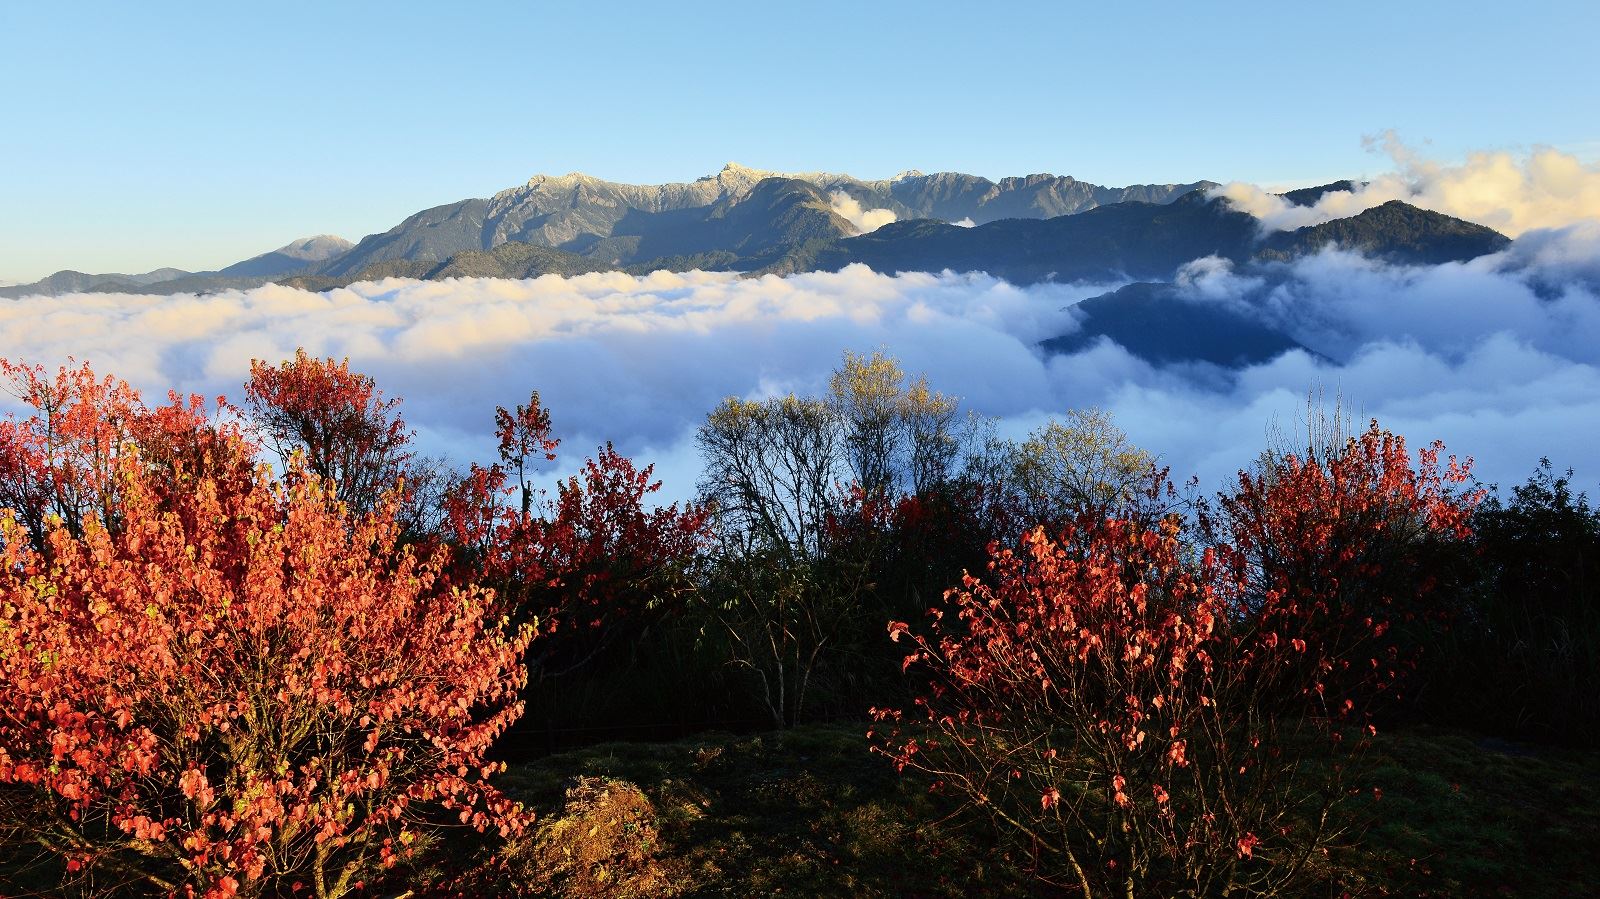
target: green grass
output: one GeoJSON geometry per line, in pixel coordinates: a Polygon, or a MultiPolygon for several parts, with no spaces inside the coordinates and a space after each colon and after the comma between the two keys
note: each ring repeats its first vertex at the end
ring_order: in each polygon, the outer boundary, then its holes
{"type": "Polygon", "coordinates": [[[1381,736],[1368,756],[1361,781],[1365,791],[1346,805],[1346,814],[1369,825],[1357,844],[1334,856],[1336,878],[1355,894],[1384,895],[1570,897],[1600,895],[1600,754],[1506,743],[1463,733],[1415,728],[1381,736]]]}

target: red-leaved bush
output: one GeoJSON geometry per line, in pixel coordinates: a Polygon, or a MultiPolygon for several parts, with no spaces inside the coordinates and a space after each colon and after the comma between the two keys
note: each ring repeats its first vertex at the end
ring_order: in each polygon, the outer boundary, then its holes
{"type": "Polygon", "coordinates": [[[904,622],[889,625],[892,638],[910,637],[914,648],[904,664],[929,677],[928,692],[915,700],[920,712],[905,721],[900,710],[874,710],[884,727],[877,748],[990,815],[1036,859],[1039,876],[1089,897],[1114,894],[1219,895],[1232,891],[1267,892],[1289,880],[1325,835],[1319,821],[1333,793],[1301,776],[1283,752],[1278,728],[1253,714],[1231,620],[1233,596],[1210,557],[1189,559],[1175,518],[1151,529],[1130,521],[1085,519],[1055,540],[1036,528],[1015,551],[995,548],[987,579],[967,576],[933,613],[929,634],[914,634],[904,622]]]}
{"type": "Polygon", "coordinates": [[[277,450],[286,467],[294,453],[303,453],[305,468],[333,487],[339,499],[361,513],[374,507],[384,495],[394,488],[412,457],[407,448],[412,436],[398,412],[399,399],[385,399],[371,377],[350,370],[348,360],[318,359],[297,348],[295,358],[274,366],[260,360],[252,360],[250,378],[245,386],[246,407],[268,443],[277,450]]]}
{"type": "Polygon", "coordinates": [[[1436,602],[1443,547],[1468,537],[1471,515],[1485,491],[1467,489],[1472,461],[1451,457],[1441,466],[1442,443],[1420,449],[1414,463],[1403,438],[1381,429],[1374,420],[1364,433],[1329,449],[1270,458],[1239,475],[1238,488],[1201,512],[1200,527],[1242,586],[1241,604],[1260,645],[1253,651],[1271,654],[1280,640],[1296,649],[1288,665],[1258,667],[1266,679],[1262,696],[1327,714],[1368,714],[1379,697],[1400,698],[1404,675],[1417,664],[1419,629],[1447,625],[1449,612],[1436,602]]]}
{"type": "Polygon", "coordinates": [[[649,508],[650,497],[661,488],[651,466],[639,468],[607,444],[575,475],[558,482],[554,499],[534,487],[533,468],[540,461],[554,461],[558,442],[551,434],[550,419],[536,392],[514,410],[496,409],[500,460],[486,467],[476,465],[448,492],[445,502],[448,532],[470,574],[495,587],[506,610],[520,620],[536,620],[542,636],[535,667],[541,678],[576,669],[640,625],[669,612],[672,598],[687,587],[686,574],[705,540],[706,516],[701,508],[672,505],[649,508]]]}
{"type": "Polygon", "coordinates": [[[1286,456],[1241,477],[1239,492],[1221,498],[1219,512],[1203,510],[1199,534],[1217,542],[1202,550],[1177,516],[1151,524],[1141,520],[1081,518],[1056,538],[1037,528],[1014,550],[992,546],[987,578],[964,576],[921,635],[902,622],[890,623],[890,637],[914,643],[904,665],[927,679],[915,713],[881,709],[878,749],[989,814],[1038,858],[1040,875],[1082,894],[1267,895],[1289,885],[1329,834],[1329,810],[1342,795],[1343,762],[1303,763],[1308,748],[1324,754],[1354,749],[1370,730],[1362,703],[1392,687],[1405,658],[1393,639],[1393,624],[1431,616],[1427,555],[1434,542],[1460,538],[1476,494],[1455,490],[1468,475],[1454,460],[1441,472],[1436,444],[1413,465],[1402,440],[1375,427],[1340,450],[1306,462],[1286,456]]]}
{"type": "Polygon", "coordinates": [[[489,618],[490,596],[474,586],[443,586],[443,553],[419,557],[399,544],[392,496],[362,515],[331,499],[323,479],[297,468],[286,483],[249,464],[249,447],[226,427],[197,421],[185,436],[172,413],[145,421],[144,439],[101,440],[100,416],[56,417],[75,449],[96,465],[75,484],[70,479],[83,465],[44,476],[60,496],[98,496],[99,515],[81,515],[75,528],[52,508],[36,523],[13,512],[0,514],[0,694],[0,824],[64,862],[65,876],[78,893],[131,882],[164,894],[216,897],[304,893],[324,898],[349,894],[404,858],[422,830],[445,814],[475,828],[521,829],[526,816],[487,782],[499,766],[484,759],[490,744],[521,713],[522,655],[532,634],[489,618]]]}
{"type": "Polygon", "coordinates": [[[38,552],[47,552],[46,535],[53,521],[79,535],[87,522],[96,521],[108,528],[117,527],[118,483],[114,474],[128,447],[137,441],[148,438],[150,463],[156,464],[193,453],[207,417],[199,396],[185,402],[174,396],[168,406],[150,411],[133,388],[114,377],[97,377],[88,365],[64,366],[52,373],[40,366],[0,359],[0,384],[32,411],[25,417],[0,420],[0,508],[10,509],[26,529],[26,538],[38,552]]]}

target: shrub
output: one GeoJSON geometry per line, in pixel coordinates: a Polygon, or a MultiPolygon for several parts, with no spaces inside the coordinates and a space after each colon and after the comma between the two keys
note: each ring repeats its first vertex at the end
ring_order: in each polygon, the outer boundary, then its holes
{"type": "Polygon", "coordinates": [[[1292,879],[1325,834],[1325,813],[1339,794],[1336,783],[1315,783],[1298,768],[1288,735],[1256,712],[1252,681],[1240,659],[1248,645],[1230,624],[1238,619],[1238,591],[1211,558],[1188,560],[1178,519],[1169,517],[1152,529],[1130,521],[1084,519],[1055,540],[1036,528],[1016,550],[993,548],[987,579],[967,575],[932,614],[929,632],[914,634],[906,623],[890,623],[890,637],[910,636],[914,648],[904,663],[930,678],[910,722],[901,710],[874,710],[885,726],[876,749],[964,797],[1038,858],[1041,875],[1087,897],[1109,894],[1199,895],[1268,893],[1292,879]]]}
{"type": "Polygon", "coordinates": [[[286,467],[294,454],[303,453],[305,468],[335,488],[339,498],[358,512],[370,509],[399,481],[412,457],[407,449],[412,435],[398,413],[399,399],[385,399],[370,377],[350,370],[348,358],[339,362],[311,357],[298,348],[294,358],[276,366],[254,359],[246,389],[246,407],[268,443],[276,449],[286,467]]]}
{"type": "Polygon", "coordinates": [[[1426,628],[1443,618],[1437,574],[1459,545],[1479,493],[1462,490],[1471,463],[1440,465],[1438,443],[1420,453],[1415,468],[1402,439],[1373,426],[1335,451],[1267,457],[1213,508],[1200,508],[1197,548],[1178,517],[1156,518],[1135,502],[1118,518],[1090,508],[1055,539],[1038,527],[1013,551],[992,546],[987,579],[967,575],[936,609],[926,635],[891,622],[891,637],[911,635],[914,645],[904,664],[929,678],[911,722],[900,709],[874,711],[889,727],[879,747],[902,767],[923,771],[988,813],[1029,850],[1056,863],[1040,870],[1087,896],[1114,891],[1193,895],[1271,894],[1293,881],[1328,834],[1328,811],[1340,798],[1343,763],[1301,766],[1307,752],[1347,751],[1364,745],[1371,699],[1393,693],[1426,628]]]}
{"type": "Polygon", "coordinates": [[[584,464],[580,473],[558,483],[555,498],[545,497],[533,484],[533,467],[540,459],[553,462],[559,442],[550,435],[550,417],[536,392],[513,412],[497,408],[500,460],[486,467],[475,466],[445,496],[447,536],[462,551],[460,575],[495,586],[504,609],[520,620],[535,621],[543,637],[534,665],[536,677],[548,677],[576,670],[650,623],[674,611],[674,598],[688,588],[688,574],[706,537],[704,512],[693,506],[681,509],[675,504],[649,509],[651,498],[661,487],[650,466],[639,468],[608,444],[584,464]]]}
{"type": "Polygon", "coordinates": [[[393,496],[361,515],[330,499],[324,480],[296,467],[287,485],[262,468],[216,464],[250,456],[237,437],[214,431],[186,442],[202,461],[171,453],[160,466],[146,465],[138,443],[122,442],[104,479],[93,484],[106,500],[105,513],[71,529],[57,514],[44,519],[46,554],[34,550],[29,528],[14,512],[0,518],[0,692],[0,822],[63,861],[66,879],[81,891],[125,881],[173,895],[250,896],[306,891],[321,898],[346,895],[405,856],[419,832],[447,814],[465,825],[516,832],[525,816],[487,782],[499,766],[484,759],[491,742],[521,713],[522,656],[531,632],[507,630],[486,615],[489,596],[477,587],[442,585],[443,553],[419,557],[399,544],[393,496]],[[222,447],[221,460],[204,447],[213,440],[222,447]]]}
{"type": "Polygon", "coordinates": [[[1373,421],[1365,432],[1329,449],[1309,448],[1304,456],[1269,456],[1251,470],[1240,472],[1237,489],[1200,513],[1203,534],[1218,550],[1242,588],[1241,606],[1260,642],[1256,651],[1270,654],[1277,640],[1297,647],[1296,663],[1274,669],[1259,665],[1264,697],[1326,714],[1367,713],[1379,697],[1403,698],[1401,681],[1417,663],[1417,652],[1450,617],[1449,592],[1441,589],[1440,575],[1451,572],[1450,560],[1470,531],[1471,514],[1483,491],[1465,489],[1472,461],[1452,458],[1441,468],[1442,443],[1418,451],[1415,465],[1403,438],[1382,429],[1373,421]]]}
{"type": "MultiPolygon", "coordinates": [[[[203,470],[234,482],[252,473],[254,448],[235,428],[211,421],[202,398],[171,395],[167,404],[151,410],[132,387],[113,376],[98,377],[87,364],[64,366],[52,374],[40,366],[0,359],[0,382],[31,411],[24,419],[11,416],[0,422],[0,507],[11,510],[36,553],[49,553],[48,534],[57,525],[79,536],[91,521],[110,531],[120,527],[118,465],[131,464],[158,472],[169,482],[180,464],[191,476],[203,470]],[[136,445],[141,451],[134,462],[127,451],[136,445]]],[[[228,408],[219,398],[219,412],[228,408]]]]}

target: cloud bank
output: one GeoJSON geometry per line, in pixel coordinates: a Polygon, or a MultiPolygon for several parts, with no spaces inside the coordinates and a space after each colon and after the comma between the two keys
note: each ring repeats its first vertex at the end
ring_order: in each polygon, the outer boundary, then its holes
{"type": "Polygon", "coordinates": [[[896,221],[897,217],[891,210],[879,208],[864,208],[860,202],[842,191],[834,191],[830,196],[831,210],[846,219],[855,227],[858,234],[864,234],[874,231],[883,226],[896,221]]]}
{"type": "Polygon", "coordinates": [[[1402,142],[1392,131],[1367,140],[1370,147],[1388,157],[1397,170],[1379,176],[1351,191],[1331,191],[1311,206],[1297,206],[1254,185],[1237,181],[1212,190],[1212,195],[1225,197],[1241,210],[1261,218],[1264,231],[1291,230],[1353,215],[1394,199],[1485,225],[1514,237],[1536,229],[1552,229],[1600,219],[1600,164],[1585,164],[1576,157],[1547,147],[1519,156],[1505,151],[1472,153],[1462,165],[1446,165],[1426,158],[1402,142]]]}
{"type": "Polygon", "coordinates": [[[980,274],[877,274],[857,265],[841,272],[747,279],[725,273],[595,274],[522,280],[381,281],[315,294],[275,285],[202,297],[91,294],[0,302],[0,354],[53,365],[74,355],[159,397],[166,388],[238,397],[251,358],[282,359],[302,345],[311,353],[349,358],[403,403],[423,450],[464,461],[491,457],[492,410],[541,391],[572,461],[606,439],[639,458],[656,460],[674,498],[691,494],[698,468],[691,438],[706,412],[725,396],[821,391],[844,350],[884,348],[1014,436],[1069,408],[1093,405],[1110,409],[1136,442],[1161,455],[1179,478],[1195,473],[1213,490],[1260,452],[1273,428],[1291,433],[1313,387],[1342,396],[1361,419],[1372,416],[1416,441],[1445,439],[1451,450],[1476,456],[1484,479],[1519,483],[1542,456],[1579,469],[1581,484],[1594,489],[1600,469],[1600,226],[1529,232],[1504,252],[1464,264],[1397,268],[1337,252],[1246,273],[1215,259],[1191,263],[1178,283],[1189,302],[1229,304],[1286,331],[1307,348],[1241,371],[1152,365],[1103,340],[1074,355],[1045,357],[1036,343],[1079,327],[1071,305],[1118,285],[1014,285],[980,274]]]}

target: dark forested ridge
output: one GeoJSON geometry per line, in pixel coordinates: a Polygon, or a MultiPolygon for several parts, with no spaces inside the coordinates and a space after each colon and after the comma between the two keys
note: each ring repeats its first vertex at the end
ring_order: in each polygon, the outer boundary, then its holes
{"type": "Polygon", "coordinates": [[[1255,218],[1197,190],[1170,204],[1124,203],[1046,220],[1011,219],[969,228],[929,221],[895,222],[872,233],[800,249],[766,268],[780,274],[816,270],[835,270],[857,262],[884,272],[930,270],[983,271],[1016,282],[1106,280],[1118,278],[1170,279],[1185,262],[1212,255],[1238,263],[1289,260],[1332,245],[1397,262],[1418,264],[1465,260],[1503,248],[1509,241],[1491,229],[1395,201],[1349,218],[1262,237],[1255,218]]]}
{"type": "Polygon", "coordinates": [[[1165,283],[1138,282],[1075,305],[1079,327],[1072,332],[1043,341],[1040,348],[1051,354],[1071,354],[1082,350],[1099,340],[1109,339],[1138,357],[1157,364],[1206,363],[1231,368],[1262,363],[1290,350],[1306,350],[1291,337],[1232,307],[1188,298],[1178,286],[1165,283]]]}

